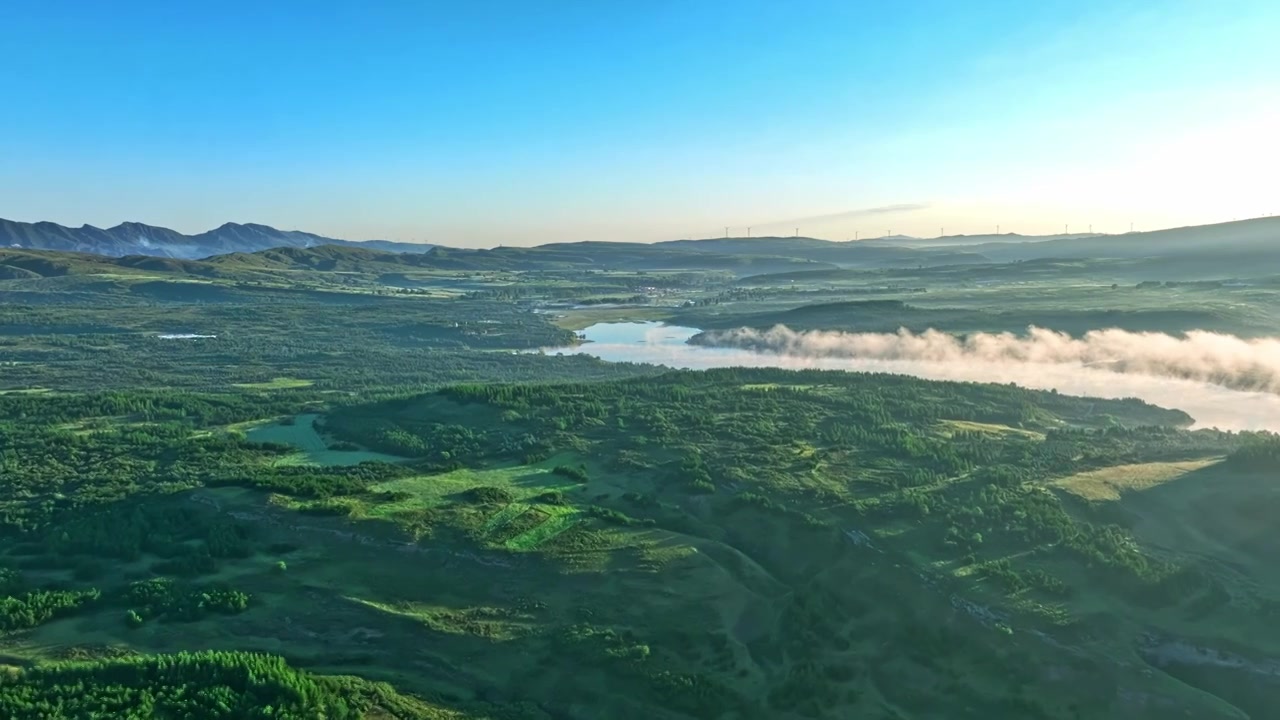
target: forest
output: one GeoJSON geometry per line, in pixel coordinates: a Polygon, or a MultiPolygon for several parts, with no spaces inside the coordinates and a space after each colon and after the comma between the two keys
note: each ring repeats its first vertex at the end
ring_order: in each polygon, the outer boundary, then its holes
{"type": "MultiPolygon", "coordinates": [[[[1190,582],[1183,569],[1135,551],[1131,539],[1119,528],[1080,521],[1041,487],[1049,480],[1116,464],[1251,451],[1237,436],[1211,431],[1185,432],[1186,415],[1131,401],[1113,402],[1083,427],[1062,428],[1063,417],[1078,421],[1088,404],[1077,398],[1000,386],[933,383],[900,376],[851,375],[839,372],[728,369],[675,373],[640,381],[563,385],[465,385],[442,389],[437,396],[457,405],[483,404],[501,420],[480,428],[445,422],[439,406],[415,397],[348,409],[330,416],[327,427],[338,435],[389,453],[466,464],[527,462],[571,450],[604,463],[614,472],[647,471],[653,478],[653,492],[631,500],[631,513],[691,494],[794,515],[812,524],[859,527],[908,519],[937,536],[939,550],[957,556],[984,553],[982,546],[1054,552],[1094,569],[1098,580],[1154,602],[1175,598],[1168,583],[1190,582]],[[949,422],[1015,427],[1025,433],[939,432],[949,422]],[[820,519],[811,514],[815,503],[832,516],[820,519]]],[[[997,566],[1014,586],[1068,588],[1063,582],[1032,568],[1025,581],[1005,562],[997,566]]],[[[558,465],[553,471],[585,483],[586,470],[558,465]]]]}
{"type": "Polygon", "coordinates": [[[136,720],[177,717],[221,719],[261,718],[358,720],[373,703],[360,696],[369,692],[358,683],[347,683],[311,676],[291,668],[279,657],[244,653],[206,651],[60,664],[26,671],[19,678],[0,681],[0,714],[13,718],[62,717],[106,717],[136,720]]]}
{"type": "MultiPolygon", "coordinates": [[[[934,382],[899,375],[746,368],[688,371],[538,351],[581,344],[577,330],[597,321],[664,318],[710,328],[786,319],[831,328],[918,318],[991,325],[991,310],[970,310],[926,268],[913,275],[826,273],[822,284],[752,285],[726,269],[626,272],[561,267],[534,275],[502,270],[359,267],[359,253],[328,258],[352,273],[324,277],[277,264],[311,262],[303,251],[286,258],[227,257],[215,274],[169,278],[91,273],[68,259],[63,274],[0,281],[0,593],[0,715],[19,717],[318,717],[564,720],[571,718],[1023,718],[1164,717],[1162,705],[1135,706],[1134,695],[1169,698],[1203,717],[1234,717],[1221,703],[1252,708],[1251,694],[1144,653],[1152,626],[1232,657],[1266,658],[1277,652],[1266,631],[1280,597],[1265,570],[1268,544],[1249,533],[1233,541],[1244,555],[1221,559],[1181,530],[1245,532],[1276,506],[1261,483],[1280,461],[1275,435],[1195,429],[1188,413],[1135,400],[1100,400],[997,384],[934,382]]],[[[1161,285],[1144,293],[1199,293],[1161,285]]]]}

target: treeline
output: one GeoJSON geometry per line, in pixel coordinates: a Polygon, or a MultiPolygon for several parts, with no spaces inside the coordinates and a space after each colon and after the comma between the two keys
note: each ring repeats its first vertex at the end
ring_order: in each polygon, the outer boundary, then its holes
{"type": "Polygon", "coordinates": [[[76,513],[24,541],[9,543],[7,549],[17,561],[17,568],[0,567],[0,630],[24,629],[103,605],[121,607],[132,626],[154,617],[180,621],[195,621],[210,613],[237,613],[249,608],[249,595],[226,586],[195,583],[194,578],[216,572],[224,559],[250,557],[255,551],[247,526],[201,506],[174,501],[154,500],[76,513]],[[111,564],[135,560],[145,552],[159,558],[150,564],[150,572],[164,576],[120,586],[112,580],[111,564]],[[71,570],[71,579],[34,584],[25,579],[22,569],[41,571],[71,570]]]}
{"type": "Polygon", "coordinates": [[[209,651],[136,657],[83,663],[61,663],[35,666],[0,679],[0,716],[12,718],[39,718],[147,720],[154,718],[189,718],[238,720],[269,717],[275,720],[357,720],[364,716],[365,705],[342,685],[292,669],[280,657],[247,653],[209,651]]]}
{"type": "Polygon", "coordinates": [[[403,467],[384,462],[370,461],[351,466],[321,466],[291,465],[264,467],[239,468],[228,471],[218,471],[202,479],[205,485],[231,485],[256,488],[307,498],[326,498],[335,496],[357,494],[365,491],[372,485],[411,473],[403,467]]]}
{"type": "Polygon", "coordinates": [[[1227,465],[1238,470],[1254,472],[1275,472],[1280,470],[1280,436],[1272,433],[1259,433],[1249,435],[1243,445],[1227,456],[1227,465]]]}
{"type": "Polygon", "coordinates": [[[0,395],[0,421],[48,424],[88,421],[90,428],[107,429],[121,422],[157,424],[177,423],[193,427],[206,428],[299,411],[299,399],[288,394],[252,395],[241,393],[196,393],[169,391],[133,390],[74,394],[29,394],[17,393],[0,395]]]}
{"type": "Polygon", "coordinates": [[[171,501],[159,503],[132,502],[79,512],[44,530],[39,545],[44,551],[63,556],[80,555],[129,561],[137,559],[145,552],[167,559],[179,559],[194,556],[206,556],[216,559],[246,557],[252,552],[248,526],[196,504],[171,501]]]}
{"type": "Polygon", "coordinates": [[[84,605],[98,599],[101,593],[97,589],[81,590],[51,590],[37,590],[16,595],[0,597],[0,630],[15,630],[32,628],[56,618],[74,614],[84,605]]]}
{"type": "Polygon", "coordinates": [[[222,585],[184,585],[167,578],[157,578],[149,580],[132,582],[124,591],[120,599],[127,607],[125,618],[129,626],[137,626],[149,619],[156,618],[186,622],[196,621],[210,614],[237,614],[248,609],[251,598],[249,594],[222,585]]]}

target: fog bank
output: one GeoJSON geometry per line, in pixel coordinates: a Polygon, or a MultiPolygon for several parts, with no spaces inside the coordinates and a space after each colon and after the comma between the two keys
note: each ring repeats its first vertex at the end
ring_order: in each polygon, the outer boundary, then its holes
{"type": "MultiPolygon", "coordinates": [[[[995,361],[970,358],[960,363],[945,360],[891,359],[791,353],[741,347],[714,347],[686,344],[699,330],[653,323],[601,323],[583,330],[587,344],[548,350],[568,354],[588,354],[607,361],[649,363],[678,368],[699,369],[715,367],[776,367],[794,369],[809,368],[902,374],[938,380],[1009,383],[1036,389],[1054,389],[1067,394],[1104,398],[1136,397],[1162,407],[1182,409],[1196,419],[1196,427],[1214,427],[1226,430],[1268,430],[1280,432],[1280,393],[1235,390],[1205,381],[1134,373],[1121,373],[1104,364],[1030,362],[1005,359],[995,361]]],[[[844,333],[817,333],[838,336],[844,333]]],[[[756,333],[765,338],[771,333],[756,333]]]]}
{"type": "Polygon", "coordinates": [[[1136,333],[1117,329],[1093,330],[1079,338],[1031,326],[1027,335],[980,333],[959,337],[935,329],[916,334],[903,329],[896,333],[850,333],[834,331],[796,331],[781,325],[766,331],[743,329],[707,333],[699,338],[700,343],[805,357],[916,361],[953,364],[980,363],[986,365],[1062,365],[1080,368],[1102,368],[1113,373],[1200,381],[1238,390],[1280,393],[1280,338],[1243,339],[1232,335],[1194,330],[1181,337],[1160,333],[1136,333]]]}

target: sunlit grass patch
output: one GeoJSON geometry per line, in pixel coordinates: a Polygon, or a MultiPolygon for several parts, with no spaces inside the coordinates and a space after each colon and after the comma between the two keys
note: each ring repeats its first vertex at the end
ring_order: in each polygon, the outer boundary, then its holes
{"type": "Polygon", "coordinates": [[[950,420],[940,422],[943,432],[949,435],[957,431],[962,431],[995,434],[1001,435],[1006,434],[1015,434],[1038,440],[1044,440],[1046,436],[1042,433],[1013,427],[1006,425],[970,421],[950,420]]]}
{"type": "Polygon", "coordinates": [[[573,508],[562,506],[544,506],[539,509],[550,516],[537,526],[505,541],[504,545],[509,549],[516,550],[533,550],[579,523],[579,513],[573,508]]]}
{"type": "Polygon", "coordinates": [[[504,527],[532,509],[529,505],[517,502],[513,502],[504,507],[488,519],[482,531],[487,535],[500,531],[504,527]]]}
{"type": "Polygon", "coordinates": [[[266,382],[248,383],[234,383],[233,386],[244,389],[266,390],[291,389],[313,386],[313,381],[304,379],[285,377],[278,377],[266,382]]]}
{"type": "Polygon", "coordinates": [[[576,487],[577,483],[555,474],[545,467],[521,465],[481,469],[459,469],[445,473],[399,478],[375,485],[372,489],[377,492],[406,493],[413,496],[412,500],[398,501],[394,504],[404,508],[406,504],[433,506],[439,505],[472,488],[487,486],[503,488],[520,502],[552,490],[566,490],[576,487]]]}
{"type": "Polygon", "coordinates": [[[38,387],[34,388],[12,389],[0,390],[0,395],[29,395],[46,394],[52,392],[51,388],[38,387]]]}
{"type": "Polygon", "coordinates": [[[383,602],[366,598],[348,597],[347,599],[378,611],[413,620],[436,632],[477,637],[497,641],[514,639],[528,633],[527,626],[519,622],[513,622],[512,613],[500,609],[488,607],[476,607],[457,609],[428,603],[414,602],[383,602]]]}
{"type": "Polygon", "coordinates": [[[1124,493],[1144,490],[1168,482],[1191,472],[1205,468],[1218,462],[1220,458],[1207,458],[1197,460],[1177,462],[1157,462],[1114,466],[1097,470],[1082,472],[1054,482],[1054,486],[1088,500],[1097,501],[1118,501],[1124,493]]]}

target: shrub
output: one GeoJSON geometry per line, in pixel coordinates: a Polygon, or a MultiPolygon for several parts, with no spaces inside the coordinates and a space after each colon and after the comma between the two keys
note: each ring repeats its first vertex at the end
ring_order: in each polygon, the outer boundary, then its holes
{"type": "Polygon", "coordinates": [[[488,486],[479,486],[466,491],[464,496],[469,502],[480,504],[508,504],[514,501],[514,497],[511,492],[503,488],[488,486]]]}
{"type": "Polygon", "coordinates": [[[552,473],[583,483],[587,482],[589,478],[585,466],[581,465],[577,466],[559,465],[552,470],[552,473]]]}
{"type": "Polygon", "coordinates": [[[700,479],[694,479],[689,484],[689,492],[697,494],[710,494],[715,493],[716,490],[714,485],[706,480],[700,479]]]}

